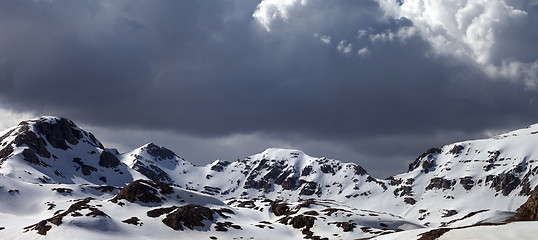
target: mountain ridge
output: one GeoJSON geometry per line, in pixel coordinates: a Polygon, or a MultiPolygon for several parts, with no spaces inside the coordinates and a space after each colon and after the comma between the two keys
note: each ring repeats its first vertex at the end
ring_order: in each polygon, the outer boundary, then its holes
{"type": "MultiPolygon", "coordinates": [[[[186,226],[173,221],[183,221],[179,214],[194,211],[188,214],[203,213],[200,217],[204,229],[227,229],[234,234],[251,233],[255,235],[270,227],[289,233],[289,227],[300,232],[292,231],[295,237],[351,239],[353,234],[368,237],[405,230],[468,226],[484,222],[500,222],[512,216],[517,208],[524,203],[538,183],[538,150],[533,147],[538,141],[538,124],[487,139],[463,141],[427,150],[412,162],[406,172],[383,179],[372,178],[362,166],[332,159],[312,157],[299,150],[272,148],[236,161],[217,160],[204,166],[196,166],[164,147],[151,143],[121,154],[105,147],[90,133],[78,127],[70,120],[58,117],[41,117],[21,122],[19,125],[0,132],[0,177],[4,183],[0,188],[0,211],[12,205],[17,209],[31,215],[17,199],[22,199],[40,214],[41,221],[32,223],[25,221],[26,226],[40,234],[47,228],[51,233],[58,232],[55,219],[63,218],[78,211],[90,211],[90,218],[84,218],[91,230],[97,227],[127,231],[117,217],[128,217],[116,211],[125,206],[137,214],[128,222],[147,223],[157,229],[163,228],[144,212],[149,208],[169,214],[162,221],[169,222],[175,231],[186,226]],[[80,210],[51,215],[49,208],[53,204],[69,207],[74,198],[83,199],[88,197],[94,200],[78,201],[80,210]],[[122,198],[130,188],[134,195],[149,192],[146,198],[160,204],[148,205],[132,198],[122,198]],[[224,203],[233,214],[219,214],[218,202],[224,203]],[[40,207],[39,199],[26,200],[31,193],[49,201],[40,207]],[[206,199],[201,206],[186,199],[206,199]],[[325,231],[335,232],[339,237],[332,236],[325,231]],[[233,219],[236,223],[227,223],[226,218],[233,219]],[[171,187],[157,188],[161,183],[171,187]],[[468,201],[468,199],[486,199],[482,201],[468,201]],[[166,209],[158,210],[160,205],[166,209]]],[[[19,221],[12,211],[3,210],[2,216],[19,221]]]]}

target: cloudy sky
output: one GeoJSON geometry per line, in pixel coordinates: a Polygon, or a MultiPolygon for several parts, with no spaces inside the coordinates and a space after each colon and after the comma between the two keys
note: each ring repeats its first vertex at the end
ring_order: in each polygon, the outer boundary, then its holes
{"type": "Polygon", "coordinates": [[[313,156],[323,156],[360,164],[376,177],[383,177],[406,170],[409,163],[426,149],[458,141],[487,137],[538,122],[538,0],[273,0],[165,1],[122,0],[108,1],[90,0],[72,1],[50,0],[0,0],[0,128],[7,128],[24,119],[42,115],[64,116],[91,131],[107,146],[126,151],[151,141],[167,147],[196,164],[205,164],[217,159],[233,160],[260,152],[269,147],[298,148],[313,156]]]}

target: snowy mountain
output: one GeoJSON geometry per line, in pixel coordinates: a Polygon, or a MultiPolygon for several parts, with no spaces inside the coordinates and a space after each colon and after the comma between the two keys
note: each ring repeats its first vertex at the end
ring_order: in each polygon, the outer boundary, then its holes
{"type": "MultiPolygon", "coordinates": [[[[107,239],[165,239],[183,236],[217,239],[303,239],[352,239],[374,237],[393,239],[416,239],[425,234],[448,232],[444,237],[461,232],[472,234],[486,222],[499,224],[514,215],[515,211],[526,202],[538,183],[538,149],[534,147],[538,141],[538,124],[489,139],[466,141],[427,150],[411,163],[407,172],[384,179],[377,179],[371,176],[359,165],[326,158],[311,157],[298,150],[270,148],[260,153],[233,162],[218,160],[205,166],[196,166],[166,148],[150,143],[123,154],[104,147],[92,134],[81,129],[68,119],[56,117],[41,117],[22,122],[17,126],[0,132],[0,237],[11,239],[21,238],[28,239],[81,237],[107,239]]],[[[513,226],[516,230],[528,225],[516,222],[486,227],[503,229],[513,226]]],[[[533,213],[534,202],[524,204],[526,214],[533,213]]]]}
{"type": "Polygon", "coordinates": [[[65,118],[47,117],[43,117],[22,122],[17,126],[6,130],[0,133],[0,161],[1,165],[0,172],[4,176],[32,183],[97,184],[105,184],[117,186],[123,186],[133,180],[131,169],[121,163],[113,153],[104,148],[102,144],[91,134],[79,128],[71,121],[65,118]]]}

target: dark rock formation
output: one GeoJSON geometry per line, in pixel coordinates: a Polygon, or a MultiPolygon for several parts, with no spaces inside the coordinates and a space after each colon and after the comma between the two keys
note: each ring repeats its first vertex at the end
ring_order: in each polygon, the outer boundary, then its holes
{"type": "Polygon", "coordinates": [[[301,173],[301,176],[306,176],[310,175],[313,171],[313,170],[312,166],[307,166],[305,167],[304,167],[301,173]]]}
{"type": "Polygon", "coordinates": [[[305,228],[309,229],[313,226],[316,219],[317,218],[310,216],[299,215],[292,217],[289,222],[289,224],[298,229],[301,228],[305,228]]]}
{"type": "Polygon", "coordinates": [[[453,210],[446,210],[446,208],[443,212],[443,215],[440,217],[444,217],[443,218],[452,216],[458,214],[458,212],[457,211],[452,209],[453,210]]]}
{"type": "Polygon", "coordinates": [[[277,216],[290,215],[295,213],[295,211],[292,211],[288,204],[284,202],[280,201],[274,201],[270,203],[270,204],[272,212],[277,216]]]}
{"type": "Polygon", "coordinates": [[[137,201],[145,203],[161,203],[162,201],[161,196],[160,198],[159,193],[163,195],[169,194],[173,193],[173,188],[168,185],[168,184],[161,182],[156,183],[152,181],[146,180],[137,180],[130,183],[125,187],[120,190],[120,191],[111,201],[115,203],[119,200],[124,199],[132,203],[137,201]]]}
{"type": "Polygon", "coordinates": [[[449,152],[450,154],[457,155],[461,153],[461,151],[465,148],[461,145],[454,145],[454,146],[449,152]]]}
{"type": "Polygon", "coordinates": [[[82,132],[78,128],[73,122],[67,119],[63,118],[59,118],[51,122],[41,119],[35,122],[34,126],[38,133],[46,137],[47,141],[55,148],[66,150],[70,147],[66,144],[76,145],[83,136],[82,132]]]}
{"type": "Polygon", "coordinates": [[[366,175],[367,173],[367,171],[365,169],[358,165],[354,164],[353,165],[354,172],[356,175],[363,176],[361,175],[366,175]]]}
{"type": "Polygon", "coordinates": [[[73,192],[73,190],[72,189],[64,188],[53,188],[50,190],[55,191],[59,193],[62,193],[69,194],[73,192]]]}
{"type": "Polygon", "coordinates": [[[404,199],[404,202],[407,204],[413,205],[417,202],[414,198],[408,197],[404,199]]]}
{"type": "Polygon", "coordinates": [[[43,220],[38,223],[24,228],[26,233],[28,231],[34,230],[38,231],[38,234],[45,235],[53,227],[50,225],[48,225],[49,222],[57,226],[61,225],[64,217],[69,215],[74,216],[83,216],[96,217],[100,216],[110,218],[108,215],[97,208],[93,206],[89,205],[90,201],[94,199],[89,197],[84,199],[79,200],[70,206],[67,210],[55,215],[49,219],[43,220]],[[91,211],[83,215],[78,211],[84,210],[85,209],[91,211]]]}
{"type": "Polygon", "coordinates": [[[508,196],[514,189],[518,187],[521,182],[521,180],[513,174],[510,172],[503,174],[502,177],[498,175],[488,175],[486,178],[485,182],[487,183],[491,183],[490,187],[495,189],[497,192],[501,191],[504,196],[508,196]]]}
{"type": "Polygon", "coordinates": [[[242,229],[241,226],[233,224],[232,222],[227,221],[225,222],[216,222],[215,230],[217,231],[221,231],[223,232],[228,231],[229,228],[240,229],[242,229]]]}
{"type": "Polygon", "coordinates": [[[128,219],[121,221],[124,223],[130,224],[138,226],[141,226],[142,224],[142,223],[138,217],[132,217],[128,219]]]}
{"type": "MultiPolygon", "coordinates": [[[[438,148],[432,148],[430,149],[429,149],[418,157],[416,159],[413,163],[409,164],[408,172],[410,172],[417,168],[421,165],[421,160],[427,157],[428,160],[432,159],[435,154],[437,154],[441,153],[442,150],[438,148]]],[[[432,166],[425,166],[428,167],[424,169],[427,169],[431,167],[432,166]]],[[[425,167],[423,164],[423,168],[425,167]]]]}
{"type": "Polygon", "coordinates": [[[97,168],[87,165],[84,164],[80,158],[74,158],[73,161],[74,162],[78,164],[81,168],[83,175],[88,176],[92,174],[92,172],[97,172],[97,168]]]}
{"type": "MultiPolygon", "coordinates": [[[[38,136],[33,132],[29,130],[24,130],[26,131],[19,132],[19,133],[15,138],[13,142],[14,142],[17,147],[22,147],[20,146],[27,145],[29,151],[30,149],[33,153],[45,158],[50,158],[51,156],[50,152],[46,148],[48,144],[47,143],[43,138],[38,136]]],[[[23,129],[22,127],[21,130],[23,129]]]]}
{"type": "Polygon", "coordinates": [[[0,165],[8,158],[10,157],[13,152],[14,149],[13,148],[11,145],[9,145],[4,148],[0,150],[0,165]]]}
{"type": "Polygon", "coordinates": [[[351,220],[348,222],[332,222],[328,223],[329,225],[334,224],[338,227],[342,228],[344,232],[348,232],[353,231],[354,227],[355,229],[357,224],[351,221],[351,220]]]}
{"type": "Polygon", "coordinates": [[[515,215],[508,219],[507,221],[538,221],[538,187],[536,187],[532,192],[527,201],[519,207],[515,215]]]}
{"type": "Polygon", "coordinates": [[[183,230],[186,228],[190,229],[194,229],[194,227],[201,227],[205,226],[203,222],[205,220],[213,221],[214,217],[213,216],[215,212],[209,208],[193,204],[183,206],[179,207],[169,214],[163,219],[163,223],[171,228],[175,230],[183,230]]]}
{"type": "Polygon", "coordinates": [[[154,165],[152,165],[146,166],[141,163],[137,161],[134,165],[133,168],[145,176],[152,180],[156,182],[172,182],[172,180],[166,172],[165,172],[160,168],[154,165]]]}
{"type": "Polygon", "coordinates": [[[299,184],[303,186],[302,187],[299,193],[300,195],[304,195],[308,196],[313,195],[318,187],[318,185],[316,182],[312,182],[301,180],[300,179],[299,184]]]}
{"type": "Polygon", "coordinates": [[[36,154],[34,150],[28,149],[24,149],[22,153],[24,160],[32,164],[39,165],[46,167],[50,167],[51,166],[47,164],[39,159],[36,154]]]}
{"type": "Polygon", "coordinates": [[[467,190],[471,190],[472,188],[475,184],[475,183],[472,178],[472,177],[467,176],[467,177],[462,178],[461,177],[459,182],[463,187],[463,188],[467,190]]]}
{"type": "Polygon", "coordinates": [[[150,143],[147,145],[147,149],[146,151],[151,155],[157,158],[156,159],[156,160],[173,159],[176,155],[175,153],[168,149],[163,147],[158,146],[152,143],[150,143]]]}
{"type": "Polygon", "coordinates": [[[173,211],[179,207],[175,206],[171,206],[173,207],[168,207],[153,209],[147,212],[147,216],[150,217],[155,218],[159,217],[164,214],[167,214],[173,211]]]}
{"type": "Polygon", "coordinates": [[[404,196],[413,196],[412,192],[412,188],[409,186],[408,186],[405,185],[395,189],[393,192],[394,195],[397,196],[403,197],[404,196]]]}
{"type": "Polygon", "coordinates": [[[450,180],[442,178],[437,178],[437,177],[431,179],[429,184],[425,189],[425,190],[440,189],[449,189],[457,182],[454,180],[450,180]]]}
{"type": "Polygon", "coordinates": [[[103,167],[110,168],[115,168],[121,164],[121,161],[113,154],[108,151],[103,151],[100,156],[100,159],[98,164],[103,167]]]}
{"type": "Polygon", "coordinates": [[[232,164],[228,161],[218,161],[216,164],[211,167],[211,170],[219,172],[223,172],[225,168],[226,167],[230,164],[232,164]]]}

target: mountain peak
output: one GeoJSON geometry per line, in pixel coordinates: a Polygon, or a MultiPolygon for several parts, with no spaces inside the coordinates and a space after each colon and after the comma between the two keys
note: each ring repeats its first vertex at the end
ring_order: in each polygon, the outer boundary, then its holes
{"type": "Polygon", "coordinates": [[[260,156],[265,159],[277,160],[284,159],[291,159],[298,158],[304,156],[308,157],[305,153],[301,151],[296,149],[292,149],[278,148],[272,147],[274,148],[268,148],[262,152],[258,154],[254,155],[255,156],[260,156]]]}
{"type": "Polygon", "coordinates": [[[44,116],[20,122],[18,126],[3,132],[0,141],[1,146],[0,153],[0,173],[34,183],[95,183],[100,184],[105,183],[113,185],[121,185],[133,179],[124,173],[128,171],[115,155],[106,150],[93,134],[85,131],[77,126],[70,120],[62,117],[44,116]]]}
{"type": "Polygon", "coordinates": [[[159,146],[155,144],[154,145],[153,141],[142,146],[142,150],[143,149],[149,154],[154,157],[156,161],[162,161],[168,159],[174,159],[177,155],[172,151],[164,147],[159,146]]]}
{"type": "Polygon", "coordinates": [[[122,162],[133,169],[141,173],[145,176],[154,181],[159,182],[159,181],[171,183],[172,181],[167,172],[176,168],[181,162],[185,163],[184,159],[178,156],[172,151],[164,147],[162,147],[150,142],[130,152],[123,154],[122,158],[122,162]]]}
{"type": "MultiPolygon", "coordinates": [[[[23,136],[33,133],[43,137],[55,148],[66,150],[71,147],[67,144],[76,145],[85,136],[89,138],[88,143],[102,149],[104,149],[103,145],[97,140],[93,134],[86,132],[74,124],[71,120],[62,117],[46,116],[20,122],[19,125],[19,136],[23,136]]],[[[33,140],[31,139],[19,139],[18,145],[22,144],[33,145],[33,143],[24,142],[33,140]]],[[[31,135],[30,138],[34,138],[31,135]]]]}

